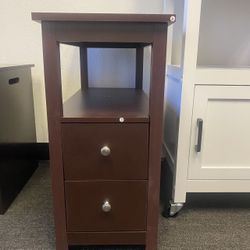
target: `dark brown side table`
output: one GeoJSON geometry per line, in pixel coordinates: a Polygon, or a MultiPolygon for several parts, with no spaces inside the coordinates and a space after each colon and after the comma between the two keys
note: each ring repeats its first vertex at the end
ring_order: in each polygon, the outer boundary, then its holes
{"type": "Polygon", "coordinates": [[[168,25],[176,20],[174,15],[124,14],[32,13],[32,19],[42,21],[43,48],[49,133],[50,153],[56,234],[56,245],[58,250],[65,250],[70,245],[144,245],[147,250],[157,250],[157,233],[159,210],[159,193],[162,129],[165,65],[167,34],[168,25]],[[90,88],[88,84],[87,49],[91,47],[104,48],[136,48],[136,66],[135,87],[131,89],[117,88],[90,88]],[[62,99],[59,46],[60,42],[80,47],[81,77],[81,89],[67,101],[63,103],[62,99]],[[142,90],[143,80],[143,52],[145,46],[152,46],[151,65],[150,92],[148,97],[142,90]]]}

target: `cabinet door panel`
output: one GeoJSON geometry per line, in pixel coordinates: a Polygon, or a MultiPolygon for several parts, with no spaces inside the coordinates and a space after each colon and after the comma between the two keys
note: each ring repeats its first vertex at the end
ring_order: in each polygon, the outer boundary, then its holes
{"type": "Polygon", "coordinates": [[[189,179],[250,179],[250,86],[201,86],[197,85],[195,89],[195,95],[193,113],[189,167],[189,179]],[[199,150],[199,138],[200,140],[200,153],[199,150]]]}

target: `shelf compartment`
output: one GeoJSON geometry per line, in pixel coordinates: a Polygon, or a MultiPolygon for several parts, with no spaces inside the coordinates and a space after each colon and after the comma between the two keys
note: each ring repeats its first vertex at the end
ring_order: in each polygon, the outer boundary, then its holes
{"type": "Polygon", "coordinates": [[[216,67],[239,68],[250,67],[250,62],[249,58],[250,56],[249,30],[250,14],[249,16],[250,4],[250,0],[240,0],[236,1],[222,0],[217,1],[203,0],[201,7],[200,19],[199,40],[197,63],[198,66],[206,66],[212,65],[216,67]]]}
{"type": "Polygon", "coordinates": [[[141,90],[130,88],[90,88],[86,90],[80,90],[66,101],[63,105],[63,116],[61,119],[62,122],[121,122],[120,117],[124,118],[124,122],[149,122],[149,103],[147,95],[141,90]]]}

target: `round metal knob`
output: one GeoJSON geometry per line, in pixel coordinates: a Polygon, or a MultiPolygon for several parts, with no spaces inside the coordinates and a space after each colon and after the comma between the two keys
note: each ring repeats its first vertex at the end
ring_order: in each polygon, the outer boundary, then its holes
{"type": "Polygon", "coordinates": [[[107,199],[106,202],[105,200],[102,206],[102,210],[107,213],[108,212],[112,211],[111,210],[111,205],[107,199]]]}
{"type": "Polygon", "coordinates": [[[106,156],[110,155],[111,151],[109,147],[107,146],[103,146],[101,149],[101,155],[106,156]]]}
{"type": "Polygon", "coordinates": [[[125,121],[124,117],[120,117],[119,120],[120,123],[123,123],[125,121]]]}

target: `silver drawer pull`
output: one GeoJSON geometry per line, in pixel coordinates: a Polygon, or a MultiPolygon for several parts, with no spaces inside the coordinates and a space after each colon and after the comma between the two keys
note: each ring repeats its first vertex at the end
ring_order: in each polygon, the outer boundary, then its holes
{"type": "Polygon", "coordinates": [[[102,206],[102,207],[103,212],[107,212],[106,213],[111,211],[111,207],[112,209],[111,205],[107,199],[106,202],[105,200],[102,206]]]}
{"type": "Polygon", "coordinates": [[[203,120],[200,118],[198,118],[197,121],[198,134],[197,145],[195,145],[195,149],[197,153],[201,152],[202,137],[203,127],[203,120]]]}
{"type": "Polygon", "coordinates": [[[109,156],[111,152],[110,148],[107,146],[103,146],[101,149],[101,155],[105,156],[109,156]]]}

